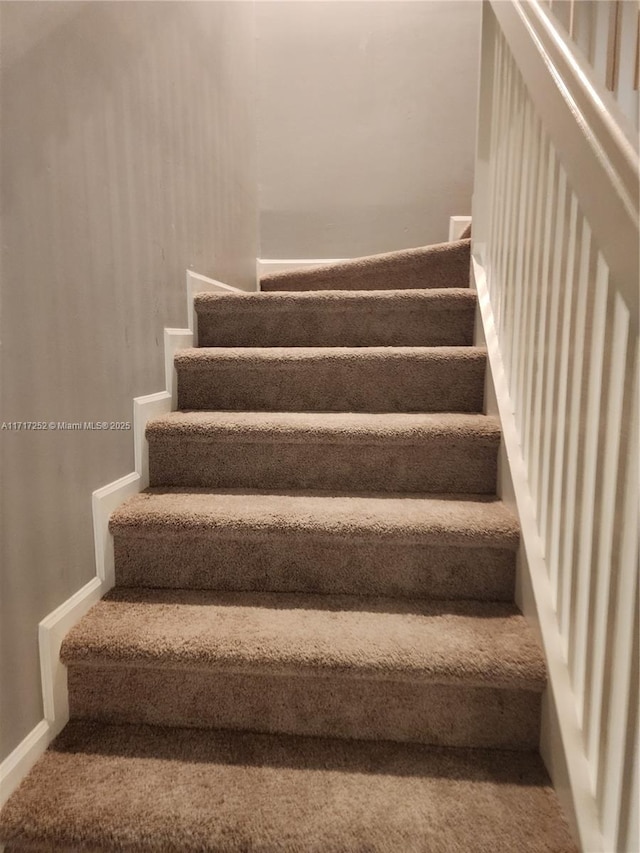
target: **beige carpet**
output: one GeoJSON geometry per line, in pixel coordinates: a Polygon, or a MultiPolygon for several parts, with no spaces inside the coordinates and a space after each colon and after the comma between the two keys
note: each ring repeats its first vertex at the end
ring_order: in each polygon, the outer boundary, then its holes
{"type": "Polygon", "coordinates": [[[112,516],[111,529],[114,535],[117,583],[124,586],[143,586],[410,596],[512,601],[518,530],[516,520],[500,501],[485,496],[440,498],[430,495],[392,494],[352,494],[321,492],[216,491],[193,489],[152,489],[128,501],[112,516]]]}
{"type": "Polygon", "coordinates": [[[61,657],[68,666],[72,716],[114,722],[144,722],[313,735],[408,741],[457,746],[488,746],[530,750],[537,745],[540,694],[545,685],[544,665],[534,640],[512,605],[481,602],[412,602],[402,599],[192,591],[123,589],[109,595],[64,641],[61,657]]]}
{"type": "Polygon", "coordinates": [[[203,486],[215,489],[229,488],[310,489],[399,492],[434,492],[494,494],[500,430],[496,420],[483,415],[451,414],[273,412],[174,412],[148,425],[146,433],[150,448],[150,477],[152,486],[203,486]]]}
{"type": "Polygon", "coordinates": [[[220,732],[72,722],[2,815],[3,837],[42,845],[21,849],[58,850],[162,851],[166,853],[237,853],[279,851],[290,853],[556,853],[573,853],[574,848],[539,759],[533,754],[495,750],[426,748],[422,746],[220,732]]]}
{"type": "Polygon", "coordinates": [[[382,290],[396,289],[467,288],[469,283],[470,251],[470,239],[463,239],[458,241],[376,255],[308,269],[288,271],[262,276],[260,289],[264,291],[382,290]]]}
{"type": "Polygon", "coordinates": [[[267,277],[262,294],[197,296],[199,347],[177,353],[179,411],[148,423],[150,488],[127,501],[112,514],[116,587],[69,632],[60,652],[67,669],[71,722],[0,813],[0,837],[12,850],[251,853],[496,853],[569,853],[575,849],[537,751],[546,665],[533,634],[513,603],[519,522],[495,494],[500,424],[483,414],[485,351],[472,345],[475,296],[468,288],[469,240],[267,277]]]}
{"type": "Polygon", "coordinates": [[[392,346],[396,345],[427,346],[467,346],[472,344],[475,309],[475,294],[467,288],[444,288],[428,290],[338,291],[273,292],[266,302],[262,293],[250,293],[234,295],[207,293],[196,295],[195,302],[197,312],[199,342],[201,346],[281,346],[392,346]]]}
{"type": "Polygon", "coordinates": [[[439,411],[477,413],[482,410],[486,353],[482,347],[317,347],[243,348],[204,347],[180,350],[175,360],[178,377],[178,405],[180,409],[205,410],[327,411],[378,412],[430,412],[439,411]]]}

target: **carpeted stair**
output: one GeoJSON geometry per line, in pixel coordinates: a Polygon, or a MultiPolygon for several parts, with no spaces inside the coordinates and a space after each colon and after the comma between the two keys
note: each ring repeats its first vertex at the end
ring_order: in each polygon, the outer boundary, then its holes
{"type": "Polygon", "coordinates": [[[301,346],[344,347],[403,346],[470,346],[473,341],[474,294],[467,288],[441,288],[428,290],[272,292],[267,301],[262,293],[231,294],[203,293],[196,296],[199,342],[201,346],[233,347],[238,346],[282,347],[301,346]]]}
{"type": "Polygon", "coordinates": [[[439,498],[431,495],[393,494],[343,494],[336,492],[270,492],[187,490],[153,488],[127,502],[112,518],[116,564],[116,578],[118,585],[256,591],[332,593],[510,601],[513,597],[517,525],[502,503],[482,495],[439,498]]]}
{"type": "Polygon", "coordinates": [[[200,294],[195,298],[200,346],[177,355],[179,411],[148,423],[150,488],[127,501],[111,516],[117,585],[66,637],[60,654],[68,669],[71,721],[0,813],[0,838],[14,850],[312,853],[447,853],[575,850],[537,751],[546,666],[533,635],[513,602],[519,524],[495,494],[499,425],[483,411],[485,352],[472,345],[475,297],[468,287],[469,240],[267,277],[261,294],[200,294]]]}
{"type": "Polygon", "coordinates": [[[203,486],[208,488],[321,489],[397,492],[425,492],[495,494],[496,458],[500,435],[498,421],[479,414],[448,414],[288,412],[201,412],[176,412],[150,423],[147,430],[150,452],[150,477],[153,486],[203,486]]]}
{"type": "Polygon", "coordinates": [[[467,288],[469,284],[470,250],[470,239],[375,255],[309,269],[288,271],[267,275],[261,278],[261,290],[266,292],[281,291],[324,291],[344,290],[351,291],[422,290],[458,288],[467,288]]]}

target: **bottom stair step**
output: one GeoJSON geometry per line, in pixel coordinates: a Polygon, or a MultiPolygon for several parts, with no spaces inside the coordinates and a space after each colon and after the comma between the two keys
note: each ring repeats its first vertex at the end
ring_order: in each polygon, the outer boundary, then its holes
{"type": "Polygon", "coordinates": [[[162,851],[166,853],[197,851],[287,853],[391,853],[469,853],[515,853],[572,853],[576,850],[538,755],[487,750],[429,748],[385,742],[375,743],[155,727],[106,725],[73,722],[63,731],[0,813],[0,840],[22,850],[162,851]]]}

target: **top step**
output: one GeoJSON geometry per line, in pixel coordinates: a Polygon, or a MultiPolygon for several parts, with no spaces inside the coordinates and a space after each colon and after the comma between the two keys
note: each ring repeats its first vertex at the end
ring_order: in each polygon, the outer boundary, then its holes
{"type": "Polygon", "coordinates": [[[270,274],[260,278],[260,290],[265,291],[350,290],[374,290],[444,288],[469,288],[470,252],[470,239],[380,254],[317,267],[270,274]]]}

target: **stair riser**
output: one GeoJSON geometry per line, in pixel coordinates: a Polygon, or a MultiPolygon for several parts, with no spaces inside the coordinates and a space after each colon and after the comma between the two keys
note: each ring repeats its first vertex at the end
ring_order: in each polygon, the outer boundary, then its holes
{"type": "Polygon", "coordinates": [[[484,547],[437,546],[424,543],[371,537],[355,538],[290,534],[218,536],[201,536],[189,531],[181,535],[146,537],[116,533],[114,537],[116,584],[125,587],[212,589],[231,591],[299,592],[499,601],[513,601],[515,569],[515,551],[484,547]]]}
{"type": "Polygon", "coordinates": [[[178,385],[178,408],[188,410],[295,411],[414,412],[456,412],[479,413],[483,407],[485,363],[484,353],[465,358],[437,358],[393,357],[296,360],[291,361],[211,359],[198,366],[177,361],[178,385]]]}
{"type": "Polygon", "coordinates": [[[481,443],[472,437],[457,440],[442,436],[425,440],[419,445],[395,444],[390,440],[386,444],[298,442],[247,443],[199,439],[194,441],[182,434],[161,439],[151,438],[149,443],[150,482],[152,486],[192,486],[217,488],[294,489],[320,489],[354,491],[465,493],[490,494],[495,492],[498,444],[481,443]]]}
{"type": "Polygon", "coordinates": [[[238,312],[225,311],[222,307],[215,312],[198,312],[198,340],[200,346],[247,346],[252,347],[305,346],[470,346],[473,341],[475,304],[472,300],[451,310],[434,310],[423,304],[408,304],[398,309],[386,304],[363,307],[357,304],[337,310],[325,305],[310,309],[296,308],[272,310],[266,305],[238,312]]]}
{"type": "Polygon", "coordinates": [[[117,723],[140,723],[207,728],[224,728],[261,732],[352,738],[366,740],[377,739],[461,747],[484,747],[531,750],[537,747],[539,738],[540,694],[526,691],[425,683],[406,683],[357,678],[244,674],[190,670],[73,665],[68,669],[71,718],[91,719],[117,723]]]}

